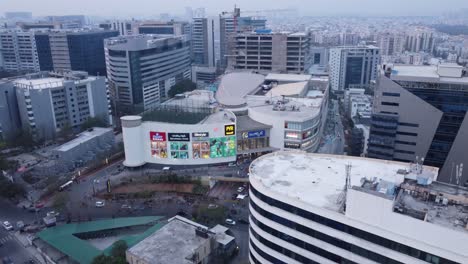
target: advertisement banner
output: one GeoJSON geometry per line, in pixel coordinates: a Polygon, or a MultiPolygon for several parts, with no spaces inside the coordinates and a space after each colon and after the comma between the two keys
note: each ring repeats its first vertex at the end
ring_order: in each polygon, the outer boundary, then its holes
{"type": "Polygon", "coordinates": [[[233,124],[231,125],[225,125],[225,134],[226,136],[235,135],[235,125],[233,124]]]}
{"type": "Polygon", "coordinates": [[[256,130],[254,131],[243,132],[242,134],[242,138],[254,138],[265,137],[266,135],[266,134],[265,130],[256,130]]]}
{"type": "Polygon", "coordinates": [[[210,140],[210,157],[213,158],[229,157],[237,155],[236,154],[236,139],[235,135],[230,137],[226,137],[212,138],[210,140]]]}
{"type": "Polygon", "coordinates": [[[168,141],[180,141],[189,142],[190,140],[190,134],[188,133],[168,133],[168,141]]]}
{"type": "Polygon", "coordinates": [[[159,158],[167,158],[168,156],[167,144],[166,139],[166,133],[164,132],[155,132],[151,131],[150,134],[151,153],[152,157],[159,158]]]}

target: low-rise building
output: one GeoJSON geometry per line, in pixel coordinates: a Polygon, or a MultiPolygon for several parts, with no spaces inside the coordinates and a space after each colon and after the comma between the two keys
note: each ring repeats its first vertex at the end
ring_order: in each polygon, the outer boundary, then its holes
{"type": "Polygon", "coordinates": [[[96,158],[99,153],[104,153],[111,150],[114,145],[115,140],[112,128],[107,128],[93,127],[77,135],[77,137],[72,140],[61,145],[53,149],[52,152],[55,157],[60,164],[65,165],[70,169],[84,164],[96,158]]]}
{"type": "Polygon", "coordinates": [[[227,228],[219,225],[209,229],[205,226],[199,224],[179,216],[176,216],[168,220],[168,223],[163,227],[126,251],[126,259],[129,264],[163,264],[167,263],[176,264],[197,264],[220,263],[214,261],[215,258],[224,255],[230,255],[236,247],[235,238],[226,234],[227,228]]]}

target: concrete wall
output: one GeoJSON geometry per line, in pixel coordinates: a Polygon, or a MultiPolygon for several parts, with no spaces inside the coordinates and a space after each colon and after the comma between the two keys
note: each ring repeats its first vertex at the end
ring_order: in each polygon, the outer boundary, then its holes
{"type": "Polygon", "coordinates": [[[19,132],[21,125],[19,114],[18,106],[16,98],[16,94],[14,86],[11,82],[7,82],[3,83],[0,82],[0,141],[7,140],[11,140],[19,132]]]}
{"type": "Polygon", "coordinates": [[[395,144],[395,149],[414,151],[415,155],[396,153],[394,158],[399,158],[408,159],[412,161],[417,157],[425,157],[428,151],[442,115],[442,112],[405,89],[385,76],[380,76],[379,81],[378,90],[375,91],[374,100],[374,111],[378,112],[385,111],[399,113],[399,123],[407,123],[418,124],[420,127],[412,127],[399,125],[397,131],[417,133],[418,137],[402,135],[396,135],[396,140],[411,142],[416,142],[416,146],[400,144],[395,144]],[[386,96],[382,96],[382,92],[399,93],[401,97],[386,96]],[[382,102],[398,103],[400,106],[390,106],[382,105],[382,102]]]}
{"type": "Polygon", "coordinates": [[[456,165],[464,164],[464,166],[468,166],[468,155],[466,155],[468,147],[468,113],[467,113],[462,123],[448,155],[444,164],[440,172],[438,180],[449,183],[461,185],[465,184],[468,180],[468,168],[463,169],[462,176],[457,184],[455,169],[456,171],[456,165]]]}

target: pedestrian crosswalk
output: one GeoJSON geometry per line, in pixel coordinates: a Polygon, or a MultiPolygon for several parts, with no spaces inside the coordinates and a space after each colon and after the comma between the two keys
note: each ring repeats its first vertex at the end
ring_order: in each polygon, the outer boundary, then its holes
{"type": "Polygon", "coordinates": [[[0,240],[0,244],[2,244],[7,242],[13,239],[13,235],[7,235],[9,236],[1,237],[0,240]]]}

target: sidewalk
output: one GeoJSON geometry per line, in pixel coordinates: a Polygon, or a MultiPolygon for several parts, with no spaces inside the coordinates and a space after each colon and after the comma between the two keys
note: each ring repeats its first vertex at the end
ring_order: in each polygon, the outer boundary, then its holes
{"type": "Polygon", "coordinates": [[[32,244],[31,246],[30,240],[27,235],[24,235],[19,232],[15,232],[14,235],[18,242],[34,257],[35,261],[42,264],[46,264],[46,263],[43,257],[36,249],[32,244]]]}

